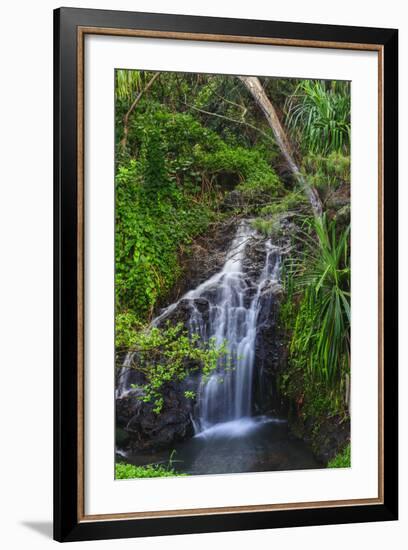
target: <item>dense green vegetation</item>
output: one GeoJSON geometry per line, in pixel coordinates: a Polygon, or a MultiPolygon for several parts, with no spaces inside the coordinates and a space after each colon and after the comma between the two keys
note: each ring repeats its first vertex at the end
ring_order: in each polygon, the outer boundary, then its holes
{"type": "Polygon", "coordinates": [[[161,465],[155,465],[139,466],[123,463],[116,463],[115,468],[115,479],[119,480],[120,479],[147,478],[167,477],[184,476],[187,474],[176,472],[172,467],[168,467],[161,465]]]}
{"type": "MultiPolygon", "coordinates": [[[[140,144],[140,155],[137,160],[131,158],[119,164],[116,179],[116,300],[118,314],[132,313],[135,321],[143,322],[150,318],[158,299],[171,289],[172,285],[180,274],[180,267],[177,260],[179,248],[189,243],[193,237],[205,229],[214,215],[207,206],[198,200],[199,192],[193,179],[189,179],[187,186],[177,185],[173,167],[166,164],[165,147],[161,133],[154,120],[149,119],[140,144]]],[[[125,344],[119,323],[118,344],[125,344]]]]}
{"type": "MultiPolygon", "coordinates": [[[[144,376],[142,400],[153,403],[157,415],[163,407],[162,390],[168,382],[185,380],[193,368],[207,375],[215,368],[218,358],[227,354],[227,343],[217,347],[213,341],[204,346],[188,337],[181,325],[150,329],[149,323],[185,273],[185,262],[197,237],[210,232],[218,224],[233,217],[250,217],[255,228],[265,236],[281,236],[281,221],[284,216],[294,225],[291,251],[284,262],[283,281],[285,291],[280,310],[280,325],[285,334],[289,360],[278,376],[281,394],[296,405],[299,417],[313,420],[317,431],[321,423],[332,417],[348,418],[350,334],[350,233],[348,208],[350,176],[350,92],[349,83],[263,78],[262,86],[277,112],[293,148],[293,155],[305,180],[315,189],[323,205],[323,217],[315,217],[299,180],[290,174],[264,114],[240,81],[234,77],[118,70],[116,74],[116,267],[115,282],[117,351],[135,350],[139,353],[136,367],[144,376]],[[240,200],[226,208],[226,199],[233,190],[240,200]]],[[[117,464],[116,478],[174,475],[172,469],[117,464]]],[[[349,448],[338,462],[345,465],[349,448]]],[[[186,397],[194,399],[194,392],[187,392],[186,397]]]]}
{"type": "Polygon", "coordinates": [[[216,132],[207,128],[187,113],[174,113],[164,106],[153,102],[147,102],[132,122],[128,140],[128,149],[124,152],[119,147],[116,183],[116,303],[118,319],[117,328],[117,346],[126,345],[125,333],[122,329],[123,323],[144,322],[150,318],[158,301],[165,296],[182,272],[182,268],[178,261],[180,251],[189,245],[194,237],[206,230],[210,223],[220,219],[219,204],[224,194],[231,186],[240,189],[244,195],[254,200],[276,195],[283,187],[273,168],[264,157],[260,148],[247,149],[238,144],[230,144],[220,138],[216,132]],[[129,149],[137,152],[131,156],[129,149]]]}
{"type": "Polygon", "coordinates": [[[350,273],[348,243],[349,227],[337,234],[335,219],[328,224],[325,216],[320,220],[313,220],[313,231],[317,237],[317,241],[307,232],[302,233],[302,243],[304,247],[304,254],[289,266],[287,281],[288,286],[286,301],[281,310],[281,316],[287,328],[293,330],[289,348],[291,363],[294,371],[300,372],[303,379],[305,389],[314,394],[313,403],[322,405],[322,391],[316,392],[315,383],[326,388],[327,400],[322,411],[338,410],[344,397],[339,391],[349,372],[350,343],[349,338],[350,310],[350,294],[349,290],[350,273]]]}
{"type": "MultiPolygon", "coordinates": [[[[153,327],[146,330],[133,331],[131,338],[132,345],[130,349],[137,352],[137,370],[144,374],[143,394],[141,398],[144,402],[154,402],[154,413],[160,413],[163,406],[162,388],[167,382],[176,381],[181,382],[186,379],[189,374],[199,370],[205,378],[215,369],[219,358],[227,355],[227,348],[225,344],[216,347],[214,339],[210,338],[206,343],[200,343],[198,335],[189,336],[182,323],[170,325],[163,329],[153,327]]],[[[188,398],[195,398],[194,392],[185,391],[184,395],[188,398]]]]}
{"type": "Polygon", "coordinates": [[[327,467],[330,468],[347,468],[351,466],[351,447],[349,443],[344,449],[344,450],[329,461],[327,467]]]}
{"type": "Polygon", "coordinates": [[[289,98],[287,123],[297,137],[297,141],[300,145],[302,152],[308,154],[321,154],[326,156],[333,152],[343,152],[348,154],[350,143],[350,115],[349,84],[345,82],[313,81],[303,80],[298,85],[295,91],[289,98]]]}
{"type": "Polygon", "coordinates": [[[281,308],[281,322],[288,335],[289,360],[287,368],[280,380],[281,391],[299,405],[299,413],[305,420],[313,418],[316,433],[321,422],[326,422],[328,416],[346,418],[348,414],[350,354],[350,290],[349,209],[344,218],[341,207],[347,201],[350,176],[350,158],[349,154],[350,134],[350,106],[344,83],[327,89],[327,84],[304,82],[299,85],[295,94],[289,101],[290,106],[288,122],[298,136],[303,137],[302,146],[305,152],[303,159],[303,169],[308,179],[319,191],[321,197],[329,202],[331,196],[346,192],[346,201],[339,201],[339,206],[324,214],[321,219],[302,217],[299,231],[294,238],[294,253],[286,263],[285,276],[286,296],[281,308]],[[299,91],[305,92],[302,97],[298,98],[299,91]]]}
{"type": "Polygon", "coordinates": [[[344,372],[348,373],[349,345],[349,337],[347,329],[350,321],[349,285],[350,275],[348,244],[349,227],[337,235],[335,220],[327,227],[326,217],[320,220],[314,220],[314,229],[318,240],[311,242],[310,235],[306,247],[307,265],[300,275],[295,274],[296,285],[305,288],[291,344],[292,355],[298,359],[305,356],[307,369],[311,376],[323,381],[329,386],[333,386],[344,372]]]}

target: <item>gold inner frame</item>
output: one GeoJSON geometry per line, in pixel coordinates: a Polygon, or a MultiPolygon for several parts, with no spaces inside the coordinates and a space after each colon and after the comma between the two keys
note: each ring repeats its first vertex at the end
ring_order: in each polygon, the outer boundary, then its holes
{"type": "Polygon", "coordinates": [[[97,27],[79,27],[77,29],[77,220],[77,247],[78,251],[77,268],[78,302],[77,306],[78,340],[77,372],[78,378],[77,403],[78,434],[77,451],[78,478],[77,483],[77,498],[78,522],[135,519],[241,513],[338,507],[382,504],[384,493],[384,415],[383,390],[384,368],[383,345],[383,255],[384,238],[383,217],[383,64],[383,45],[337,42],[210,34],[97,27]],[[84,46],[85,36],[94,34],[117,36],[218,42],[300,47],[374,51],[378,53],[378,497],[372,498],[257,505],[186,509],[90,515],[85,515],[84,444],[84,262],[84,70],[84,46]]]}

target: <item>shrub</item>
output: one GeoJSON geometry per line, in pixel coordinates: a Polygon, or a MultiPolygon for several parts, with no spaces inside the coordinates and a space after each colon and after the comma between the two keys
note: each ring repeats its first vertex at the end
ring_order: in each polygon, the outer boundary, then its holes
{"type": "Polygon", "coordinates": [[[180,247],[189,243],[194,236],[206,228],[212,217],[211,211],[204,205],[200,205],[183,196],[166,177],[159,160],[157,166],[154,159],[163,153],[158,148],[154,156],[152,151],[144,159],[142,168],[134,161],[119,167],[116,179],[116,269],[115,280],[117,313],[132,311],[138,321],[145,322],[151,315],[158,299],[170,290],[181,271],[178,262],[178,254],[180,247]],[[162,174],[161,183],[156,180],[162,174]]]}
{"type": "Polygon", "coordinates": [[[130,348],[136,342],[136,331],[143,327],[134,312],[128,311],[117,313],[115,321],[115,346],[118,351],[130,348]]]}
{"type": "MultiPolygon", "coordinates": [[[[204,342],[200,342],[198,333],[190,336],[181,323],[172,326],[168,324],[166,328],[154,327],[134,333],[133,342],[131,350],[134,354],[131,367],[144,374],[146,381],[140,388],[142,392],[140,399],[145,402],[153,402],[155,413],[159,414],[163,406],[162,390],[165,384],[174,381],[182,381],[193,372],[199,371],[205,380],[216,367],[219,358],[227,355],[226,343],[217,346],[213,337],[204,342]]],[[[194,399],[195,393],[186,391],[185,398],[194,399]]]]}

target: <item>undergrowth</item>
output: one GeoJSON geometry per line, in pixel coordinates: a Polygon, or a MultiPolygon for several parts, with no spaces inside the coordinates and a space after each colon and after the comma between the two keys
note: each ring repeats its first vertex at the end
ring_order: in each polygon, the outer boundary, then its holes
{"type": "Polygon", "coordinates": [[[160,465],[134,466],[136,465],[122,463],[117,463],[115,466],[115,479],[118,480],[123,479],[146,478],[170,477],[179,476],[179,477],[186,476],[187,474],[176,472],[173,468],[160,465]]]}
{"type": "Polygon", "coordinates": [[[347,468],[351,467],[351,447],[349,443],[343,450],[343,451],[338,454],[332,459],[328,462],[327,467],[330,468],[347,468]]]}

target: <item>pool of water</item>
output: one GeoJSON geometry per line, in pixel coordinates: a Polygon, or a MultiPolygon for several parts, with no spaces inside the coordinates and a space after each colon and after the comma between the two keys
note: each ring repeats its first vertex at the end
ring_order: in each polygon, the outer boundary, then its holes
{"type": "Polygon", "coordinates": [[[262,416],[245,418],[217,424],[209,427],[189,440],[176,445],[172,449],[151,454],[132,454],[128,453],[123,457],[126,462],[137,465],[156,464],[168,465],[172,451],[171,465],[175,470],[192,475],[237,473],[250,472],[311,469],[323,467],[316,460],[313,454],[306,444],[290,435],[286,421],[281,419],[262,416]]]}

